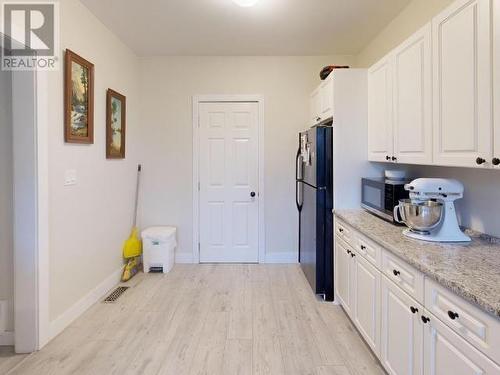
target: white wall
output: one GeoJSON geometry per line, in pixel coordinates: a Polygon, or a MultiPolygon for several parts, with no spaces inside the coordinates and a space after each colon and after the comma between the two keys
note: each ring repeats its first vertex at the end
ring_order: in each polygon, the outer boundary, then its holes
{"type": "Polygon", "coordinates": [[[123,44],[77,0],[65,0],[60,2],[61,10],[61,45],[63,49],[69,48],[95,64],[95,143],[91,145],[65,144],[63,138],[63,70],[51,73],[49,79],[48,103],[50,110],[49,149],[50,281],[50,318],[52,322],[122,266],[121,254],[123,241],[128,236],[132,221],[139,125],[138,118],[139,107],[138,92],[138,61],[135,55],[123,44]],[[127,96],[127,160],[105,160],[106,88],[112,88],[127,96]],[[76,186],[63,187],[66,169],[76,169],[78,181],[76,186]]]}
{"type": "Polygon", "coordinates": [[[500,237],[500,222],[499,218],[500,206],[500,171],[490,170],[482,170],[467,168],[437,167],[421,166],[413,166],[411,167],[406,167],[409,171],[409,175],[415,177],[433,177],[452,178],[457,179],[463,183],[465,187],[464,198],[460,200],[456,201],[459,218],[462,225],[469,228],[498,237],[500,237]]]}
{"type": "Polygon", "coordinates": [[[297,249],[297,213],[295,205],[295,170],[294,161],[297,145],[298,132],[310,126],[309,116],[309,94],[319,82],[319,71],[326,64],[351,64],[352,58],[345,56],[332,57],[173,57],[141,59],[141,157],[144,167],[144,179],[142,199],[142,225],[169,224],[178,226],[179,252],[188,256],[192,255],[192,96],[200,94],[262,94],[265,100],[265,193],[266,249],[268,253],[295,253],[297,249]]]}
{"type": "Polygon", "coordinates": [[[13,258],[13,195],[12,184],[13,182],[12,159],[12,94],[11,90],[12,80],[10,72],[0,71],[0,300],[8,300],[9,310],[6,327],[8,331],[14,330],[13,313],[13,271],[14,267],[13,258]]]}
{"type": "Polygon", "coordinates": [[[370,66],[402,42],[426,23],[430,21],[433,16],[437,14],[455,0],[413,0],[404,8],[402,12],[387,25],[356,57],[356,66],[366,68],[370,66]]]}

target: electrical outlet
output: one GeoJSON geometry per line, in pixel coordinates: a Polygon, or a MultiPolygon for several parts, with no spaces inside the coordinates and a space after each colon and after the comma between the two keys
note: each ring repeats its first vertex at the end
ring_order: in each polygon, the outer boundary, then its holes
{"type": "Polygon", "coordinates": [[[72,169],[70,169],[65,171],[65,180],[64,185],[67,186],[76,185],[77,179],[77,174],[76,170],[72,169]]]}

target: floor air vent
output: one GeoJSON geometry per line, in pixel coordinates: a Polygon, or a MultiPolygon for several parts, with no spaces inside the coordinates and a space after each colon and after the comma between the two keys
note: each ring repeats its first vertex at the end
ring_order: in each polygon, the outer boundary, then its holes
{"type": "Polygon", "coordinates": [[[103,302],[106,303],[113,303],[117,301],[118,299],[129,287],[121,286],[119,287],[118,287],[114,290],[105,298],[103,302]]]}

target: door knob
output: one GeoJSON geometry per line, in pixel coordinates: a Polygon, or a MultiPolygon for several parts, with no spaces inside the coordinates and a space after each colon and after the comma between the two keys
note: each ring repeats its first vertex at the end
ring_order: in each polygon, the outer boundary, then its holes
{"type": "Polygon", "coordinates": [[[492,159],[492,163],[495,167],[496,166],[500,165],[500,159],[498,158],[494,158],[492,159]]]}
{"type": "Polygon", "coordinates": [[[476,162],[476,164],[481,165],[487,162],[486,161],[486,160],[480,157],[477,157],[476,162]]]}
{"type": "Polygon", "coordinates": [[[387,155],[386,158],[387,161],[391,160],[391,157],[387,155]]]}
{"type": "Polygon", "coordinates": [[[392,155],[392,159],[391,157],[392,161],[396,162],[397,161],[397,157],[393,156],[392,155]]]}
{"type": "Polygon", "coordinates": [[[250,194],[250,195],[253,199],[256,195],[256,194],[253,190],[250,194]]]}

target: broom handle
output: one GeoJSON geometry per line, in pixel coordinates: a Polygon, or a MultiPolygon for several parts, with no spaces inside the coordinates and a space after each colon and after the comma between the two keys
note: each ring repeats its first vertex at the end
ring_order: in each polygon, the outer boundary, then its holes
{"type": "Polygon", "coordinates": [[[137,177],[136,187],[135,202],[134,215],[133,222],[133,226],[135,229],[137,222],[138,202],[139,195],[140,177],[142,167],[140,163],[138,166],[137,177]]]}

